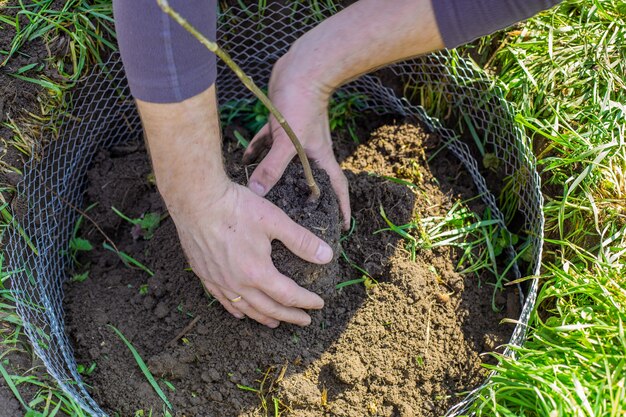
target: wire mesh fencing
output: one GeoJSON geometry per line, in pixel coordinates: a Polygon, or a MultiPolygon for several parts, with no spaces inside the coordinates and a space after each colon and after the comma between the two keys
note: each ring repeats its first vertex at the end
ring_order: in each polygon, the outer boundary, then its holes
{"type": "MultiPolygon", "coordinates": [[[[78,372],[71,343],[65,331],[63,307],[63,284],[68,278],[66,272],[70,261],[67,250],[83,199],[87,171],[98,150],[135,141],[142,131],[140,120],[126,82],[119,55],[113,54],[107,62],[97,67],[89,77],[71,93],[69,111],[58,115],[53,125],[58,127],[56,138],[45,148],[41,157],[33,158],[27,165],[13,205],[16,223],[10,230],[7,248],[10,268],[13,272],[12,288],[25,331],[36,353],[59,384],[84,410],[94,416],[107,415],[91,397],[78,372]]],[[[518,230],[526,236],[525,247],[527,266],[522,273],[517,265],[518,255],[512,245],[505,249],[514,277],[538,275],[543,241],[543,203],[535,160],[524,132],[515,122],[511,105],[505,101],[499,88],[470,61],[461,57],[454,51],[443,51],[390,66],[381,73],[366,75],[343,87],[342,92],[362,96],[367,109],[378,114],[393,114],[418,119],[430,130],[439,134],[462,163],[473,179],[481,197],[502,229],[506,230],[506,219],[498,205],[498,200],[481,174],[482,160],[466,140],[468,129],[478,140],[475,145],[495,155],[508,182],[517,213],[522,219],[518,230]],[[396,80],[392,87],[384,81],[392,78],[396,80]]],[[[297,38],[336,10],[295,3],[291,5],[272,4],[265,8],[232,8],[220,16],[218,41],[256,82],[267,85],[273,64],[297,38]]],[[[218,91],[220,104],[236,100],[253,100],[252,96],[223,64],[218,65],[218,91]]],[[[527,322],[536,299],[537,283],[532,279],[525,292],[520,291],[523,306],[521,315],[509,343],[519,345],[523,342],[527,322]]],[[[465,412],[473,400],[478,388],[447,412],[447,416],[455,416],[465,412]]]]}

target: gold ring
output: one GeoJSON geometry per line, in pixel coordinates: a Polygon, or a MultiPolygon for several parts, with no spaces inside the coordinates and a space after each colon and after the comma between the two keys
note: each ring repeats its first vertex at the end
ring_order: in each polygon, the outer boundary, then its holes
{"type": "Polygon", "coordinates": [[[238,296],[232,299],[229,300],[233,303],[234,303],[238,302],[242,300],[242,296],[238,296]]]}

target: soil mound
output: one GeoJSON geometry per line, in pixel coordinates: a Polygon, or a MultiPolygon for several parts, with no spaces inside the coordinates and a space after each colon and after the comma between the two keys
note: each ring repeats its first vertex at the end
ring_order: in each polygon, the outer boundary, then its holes
{"type": "MultiPolygon", "coordinates": [[[[165,213],[165,207],[149,179],[149,161],[144,151],[102,152],[90,172],[86,206],[98,202],[88,213],[120,249],[153,270],[154,276],[125,265],[115,253],[102,248],[103,237],[87,222],[79,234],[92,243],[95,249],[78,258],[90,275],[88,279],[66,285],[66,318],[79,363],[97,362],[96,370],[86,377],[96,400],[113,414],[132,416],[140,409],[160,416],[164,406],[138,368],[130,352],[108,325],[114,325],[131,341],[145,360],[174,406],[174,416],[273,416],[275,407],[290,416],[439,416],[460,398],[457,393],[477,386],[486,376],[480,355],[507,341],[512,329],[498,324],[505,315],[491,310],[492,287],[454,272],[460,255],[448,247],[419,252],[413,261],[401,236],[391,231],[382,214],[397,226],[421,217],[444,215],[460,197],[466,199],[475,195],[469,177],[452,157],[441,151],[430,168],[424,153],[441,146],[440,139],[410,123],[384,125],[373,131],[370,138],[357,145],[343,138],[335,143],[350,182],[354,228],[340,238],[342,250],[335,275],[341,283],[356,282],[336,289],[322,311],[314,312],[312,324],[307,329],[283,324],[273,331],[250,320],[236,320],[205,295],[201,283],[188,268],[170,218],[163,221],[151,240],[133,240],[131,226],[111,211],[111,205],[133,218],[148,212],[165,213]],[[184,328],[184,337],[176,338],[184,328]]],[[[235,166],[243,150],[227,137],[224,148],[228,166],[235,166]]],[[[501,297],[498,305],[506,312],[506,296],[501,297]]]]}

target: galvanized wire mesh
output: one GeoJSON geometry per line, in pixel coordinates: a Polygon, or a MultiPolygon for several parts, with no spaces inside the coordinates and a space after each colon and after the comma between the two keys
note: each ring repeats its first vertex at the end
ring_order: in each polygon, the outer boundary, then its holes
{"type": "MultiPolygon", "coordinates": [[[[86,173],[97,150],[136,140],[141,132],[141,124],[126,82],[119,55],[113,54],[108,62],[97,68],[71,95],[70,113],[59,114],[53,125],[58,127],[57,138],[44,150],[42,158],[34,158],[27,165],[13,205],[17,222],[10,231],[7,249],[10,267],[14,272],[12,283],[18,311],[24,322],[24,328],[36,353],[59,384],[78,404],[93,416],[107,415],[91,397],[79,375],[71,344],[65,332],[62,301],[68,263],[67,248],[77,216],[76,207],[82,207],[86,173]]],[[[535,160],[526,137],[514,120],[512,109],[493,82],[469,61],[459,57],[453,50],[438,53],[393,65],[389,69],[415,99],[411,102],[395,92],[376,75],[366,75],[342,88],[344,92],[363,96],[368,109],[379,114],[393,114],[415,117],[443,138],[471,175],[484,201],[504,229],[505,220],[494,197],[480,171],[481,161],[476,161],[468,144],[463,141],[460,132],[470,123],[480,135],[483,147],[490,149],[503,164],[505,175],[511,180],[518,211],[523,217],[522,231],[527,237],[531,259],[526,276],[539,274],[542,245],[543,216],[539,177],[535,169],[535,160]],[[445,123],[429,115],[426,109],[433,114],[446,114],[445,123]]],[[[333,10],[316,8],[295,3],[291,6],[272,6],[264,10],[232,8],[220,17],[218,40],[249,75],[259,83],[267,83],[273,64],[295,40],[333,10]]],[[[226,67],[220,63],[218,81],[219,103],[235,100],[252,100],[252,96],[226,67]]],[[[533,279],[523,300],[523,311],[509,343],[517,345],[522,343],[528,318],[535,302],[537,285],[533,279]]],[[[465,411],[473,399],[473,393],[446,414],[453,417],[465,411]]],[[[510,246],[507,253],[512,261],[517,254],[510,246]]],[[[517,278],[522,275],[515,264],[512,270],[517,278]]]]}

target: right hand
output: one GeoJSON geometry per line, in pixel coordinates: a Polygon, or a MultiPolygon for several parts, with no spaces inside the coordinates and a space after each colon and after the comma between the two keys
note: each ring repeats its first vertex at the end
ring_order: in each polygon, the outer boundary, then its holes
{"type": "MultiPolygon", "coordinates": [[[[291,60],[291,55],[287,54],[274,65],[269,87],[269,97],[288,122],[297,136],[309,159],[328,174],[334,191],[337,196],[345,230],[349,228],[351,214],[347,179],[334,156],[328,116],[328,97],[330,93],[309,79],[303,79],[300,75],[304,70],[291,60]]],[[[250,177],[248,187],[258,195],[265,196],[274,185],[279,181],[288,165],[296,154],[295,148],[288,136],[275,118],[271,116],[267,124],[254,136],[244,154],[244,163],[249,163],[257,159],[265,148],[270,148],[268,152],[256,167],[250,177]]]]}
{"type": "Polygon", "coordinates": [[[328,263],[333,257],[332,248],[312,233],[294,222],[280,209],[265,199],[256,195],[247,188],[225,179],[210,186],[211,192],[204,195],[188,195],[177,202],[169,200],[168,206],[176,225],[181,243],[193,269],[209,292],[236,318],[247,316],[273,329],[282,321],[304,326],[310,324],[311,319],[304,309],[321,309],[325,303],[319,296],[301,287],[277,270],[271,261],[271,240],[278,239],[292,252],[307,261],[320,264],[328,263]]]}

